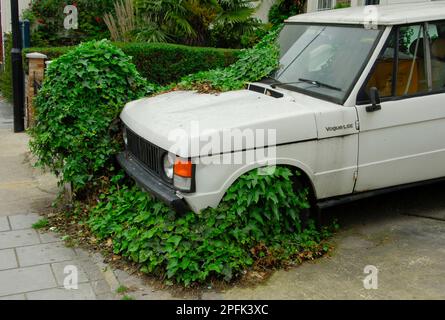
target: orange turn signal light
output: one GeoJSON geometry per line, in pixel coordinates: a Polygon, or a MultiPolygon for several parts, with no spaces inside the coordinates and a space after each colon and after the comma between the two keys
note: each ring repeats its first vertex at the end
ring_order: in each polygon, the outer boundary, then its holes
{"type": "Polygon", "coordinates": [[[192,178],[193,174],[193,165],[191,161],[186,161],[177,159],[174,166],[174,174],[181,177],[186,178],[192,178]]]}

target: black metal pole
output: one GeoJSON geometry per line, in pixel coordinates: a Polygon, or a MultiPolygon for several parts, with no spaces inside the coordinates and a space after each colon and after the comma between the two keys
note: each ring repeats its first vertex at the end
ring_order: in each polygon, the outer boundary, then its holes
{"type": "Polygon", "coordinates": [[[19,7],[18,0],[11,0],[11,12],[13,47],[11,52],[12,62],[13,97],[14,109],[14,132],[23,132],[25,128],[24,127],[24,79],[22,55],[22,42],[21,31],[19,25],[19,7]]]}

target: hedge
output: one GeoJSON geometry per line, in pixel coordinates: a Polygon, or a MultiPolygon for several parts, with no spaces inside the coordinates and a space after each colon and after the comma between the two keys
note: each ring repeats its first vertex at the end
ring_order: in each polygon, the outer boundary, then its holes
{"type": "MultiPolygon", "coordinates": [[[[133,43],[115,43],[115,45],[122,49],[127,55],[133,57],[133,61],[141,75],[145,77],[150,82],[165,85],[170,83],[179,81],[184,76],[201,71],[225,67],[235,62],[237,59],[239,51],[231,49],[224,49],[200,47],[193,47],[181,45],[167,44],[133,43]]],[[[46,48],[29,48],[24,50],[24,57],[31,52],[39,52],[47,55],[50,60],[54,59],[68,52],[72,47],[48,47],[46,48]]]]}

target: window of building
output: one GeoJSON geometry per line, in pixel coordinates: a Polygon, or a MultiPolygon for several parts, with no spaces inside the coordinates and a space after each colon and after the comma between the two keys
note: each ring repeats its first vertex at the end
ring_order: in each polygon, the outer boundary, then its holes
{"type": "Polygon", "coordinates": [[[328,10],[333,9],[334,5],[334,0],[318,0],[318,5],[317,9],[320,11],[324,10],[328,10]]]}
{"type": "Polygon", "coordinates": [[[365,5],[378,5],[380,4],[380,0],[366,0],[365,3],[365,5]]]}

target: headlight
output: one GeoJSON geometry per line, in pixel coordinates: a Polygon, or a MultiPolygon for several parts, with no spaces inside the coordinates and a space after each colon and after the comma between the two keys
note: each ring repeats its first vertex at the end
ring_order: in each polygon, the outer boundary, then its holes
{"type": "Polygon", "coordinates": [[[165,155],[163,161],[163,167],[165,176],[169,179],[172,180],[174,176],[174,169],[175,161],[175,157],[173,154],[169,153],[165,155]]]}
{"type": "Polygon", "coordinates": [[[123,140],[126,146],[127,144],[128,146],[128,139],[127,130],[125,126],[124,125],[122,132],[123,136],[123,140]]]}

